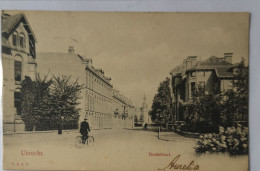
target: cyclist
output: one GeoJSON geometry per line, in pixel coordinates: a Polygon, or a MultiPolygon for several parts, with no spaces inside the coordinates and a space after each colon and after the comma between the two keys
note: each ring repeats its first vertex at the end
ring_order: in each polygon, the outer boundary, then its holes
{"type": "Polygon", "coordinates": [[[82,143],[85,144],[86,139],[87,141],[88,136],[88,132],[90,132],[89,122],[88,124],[87,119],[86,117],[82,123],[81,122],[80,128],[80,132],[82,136],[82,143]]]}

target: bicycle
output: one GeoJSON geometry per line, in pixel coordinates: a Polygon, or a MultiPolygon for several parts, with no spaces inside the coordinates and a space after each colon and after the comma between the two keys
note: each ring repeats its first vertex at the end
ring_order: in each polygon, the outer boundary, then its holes
{"type": "Polygon", "coordinates": [[[77,136],[76,139],[75,144],[76,148],[80,148],[84,146],[82,145],[88,144],[86,145],[90,146],[94,145],[94,137],[92,136],[88,136],[86,140],[85,139],[85,144],[83,141],[83,136],[81,135],[82,136],[77,136]]]}

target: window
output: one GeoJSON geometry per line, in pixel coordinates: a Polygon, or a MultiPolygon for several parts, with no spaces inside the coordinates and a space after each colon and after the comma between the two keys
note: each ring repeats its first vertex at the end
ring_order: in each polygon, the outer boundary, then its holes
{"type": "Polygon", "coordinates": [[[13,46],[17,46],[18,44],[17,43],[17,39],[18,37],[17,32],[13,32],[15,33],[12,35],[13,46]]]}
{"type": "Polygon", "coordinates": [[[20,61],[15,61],[14,66],[15,64],[14,68],[15,66],[15,81],[19,81],[20,83],[22,76],[21,77],[22,73],[22,62],[20,61]]]}
{"type": "Polygon", "coordinates": [[[19,44],[20,42],[20,47],[25,48],[26,46],[25,37],[23,33],[21,33],[19,37],[20,41],[19,44]]]}
{"type": "Polygon", "coordinates": [[[16,109],[16,113],[19,115],[21,115],[21,93],[19,92],[14,92],[14,106],[16,109]]]}

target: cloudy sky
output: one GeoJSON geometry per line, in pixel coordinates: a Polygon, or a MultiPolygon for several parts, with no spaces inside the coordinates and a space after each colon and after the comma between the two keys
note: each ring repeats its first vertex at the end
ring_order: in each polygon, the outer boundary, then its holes
{"type": "MultiPolygon", "coordinates": [[[[106,76],[112,77],[112,84],[124,94],[131,99],[136,106],[141,106],[144,94],[147,96],[148,106],[151,106],[153,98],[160,82],[169,76],[170,70],[181,63],[183,59],[189,56],[198,56],[199,59],[204,59],[213,55],[221,58],[225,52],[234,52],[233,62],[239,62],[241,57],[248,58],[248,39],[249,15],[245,13],[122,13],[66,12],[49,12],[23,11],[27,17],[32,28],[38,40],[37,47],[37,52],[67,52],[68,46],[73,45],[77,53],[83,54],[92,59],[95,67],[104,69],[106,76]]],[[[11,14],[18,13],[17,11],[6,11],[11,14]]]]}

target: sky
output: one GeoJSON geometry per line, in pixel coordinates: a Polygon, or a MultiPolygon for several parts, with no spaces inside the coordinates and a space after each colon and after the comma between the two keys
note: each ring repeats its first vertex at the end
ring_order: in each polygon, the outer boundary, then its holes
{"type": "MultiPolygon", "coordinates": [[[[103,69],[106,76],[111,77],[113,86],[121,91],[121,93],[130,98],[135,105],[139,107],[142,105],[144,95],[146,95],[148,107],[152,105],[153,98],[161,81],[170,76],[169,71],[178,65],[188,56],[196,56],[202,60],[212,56],[223,57],[223,53],[230,52],[234,53],[233,58],[234,63],[239,62],[243,56],[248,63],[248,43],[249,15],[245,13],[143,13],[111,12],[107,13],[97,12],[57,12],[35,11],[22,11],[26,16],[37,39],[36,52],[67,52],[68,47],[72,45],[77,53],[92,58],[94,67],[103,69]]],[[[5,11],[11,14],[20,13],[20,11],[5,11]]]]}

